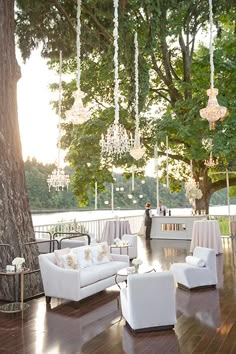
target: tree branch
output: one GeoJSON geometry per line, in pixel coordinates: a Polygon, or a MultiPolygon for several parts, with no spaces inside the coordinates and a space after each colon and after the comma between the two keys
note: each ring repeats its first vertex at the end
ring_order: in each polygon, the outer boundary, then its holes
{"type": "Polygon", "coordinates": [[[90,17],[92,19],[96,26],[100,31],[100,32],[106,40],[110,42],[112,39],[112,35],[108,32],[107,31],[105,27],[100,23],[95,15],[91,12],[87,6],[88,5],[83,4],[83,7],[85,11],[90,17]]]}
{"type": "Polygon", "coordinates": [[[75,35],[77,34],[76,30],[69,16],[65,10],[57,0],[52,0],[52,1],[60,14],[61,14],[61,16],[65,18],[65,19],[69,25],[72,31],[75,35]]]}

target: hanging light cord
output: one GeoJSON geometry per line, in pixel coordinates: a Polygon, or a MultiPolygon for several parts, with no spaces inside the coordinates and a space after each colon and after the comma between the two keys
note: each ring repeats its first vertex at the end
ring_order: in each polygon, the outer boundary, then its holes
{"type": "Polygon", "coordinates": [[[61,139],[61,115],[62,97],[62,51],[60,51],[59,56],[59,95],[58,112],[59,119],[58,126],[58,156],[57,167],[59,170],[60,166],[60,157],[61,139]]]}
{"type": "Polygon", "coordinates": [[[210,56],[210,86],[212,90],[214,87],[214,64],[213,55],[214,51],[213,40],[213,17],[212,4],[212,0],[209,0],[209,18],[210,36],[209,44],[210,56]]]}
{"type": "Polygon", "coordinates": [[[81,12],[81,0],[78,0],[77,3],[77,89],[80,89],[80,81],[81,63],[81,44],[80,40],[81,30],[81,24],[80,20],[81,12]]]}
{"type": "Polygon", "coordinates": [[[115,80],[114,91],[115,114],[115,118],[114,122],[117,126],[119,122],[119,83],[118,64],[118,50],[119,52],[118,43],[118,0],[114,0],[114,30],[113,34],[114,40],[114,76],[115,80]]]}
{"type": "Polygon", "coordinates": [[[134,59],[135,67],[135,111],[136,127],[136,131],[139,132],[139,86],[138,67],[138,63],[139,51],[138,44],[137,33],[136,31],[134,36],[135,54],[135,61],[134,59]]]}

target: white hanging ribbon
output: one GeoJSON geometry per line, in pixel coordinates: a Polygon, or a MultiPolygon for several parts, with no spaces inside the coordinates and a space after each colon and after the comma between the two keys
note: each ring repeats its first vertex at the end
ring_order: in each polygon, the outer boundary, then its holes
{"type": "Polygon", "coordinates": [[[168,136],[166,136],[166,185],[169,190],[169,162],[168,147],[168,136]]]}
{"type": "Polygon", "coordinates": [[[81,44],[80,40],[81,30],[81,23],[80,19],[81,13],[81,0],[77,0],[77,88],[80,89],[80,85],[81,67],[81,44]]]}
{"type": "Polygon", "coordinates": [[[212,4],[212,0],[209,0],[209,20],[210,32],[209,43],[210,61],[210,86],[212,90],[214,87],[214,61],[213,57],[214,53],[213,38],[213,19],[212,4]]]}

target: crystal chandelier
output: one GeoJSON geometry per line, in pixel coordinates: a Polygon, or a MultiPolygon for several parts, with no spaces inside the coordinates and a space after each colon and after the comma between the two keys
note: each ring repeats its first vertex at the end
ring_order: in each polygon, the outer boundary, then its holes
{"type": "Polygon", "coordinates": [[[100,142],[101,154],[103,157],[108,156],[113,156],[117,155],[119,157],[124,153],[129,152],[130,148],[130,143],[128,135],[124,127],[119,122],[119,87],[118,64],[118,0],[114,0],[114,29],[113,33],[114,41],[114,80],[115,78],[114,93],[115,117],[114,122],[108,129],[106,135],[102,135],[100,142]]]}
{"type": "Polygon", "coordinates": [[[138,160],[142,158],[145,153],[145,147],[142,147],[140,141],[139,119],[139,106],[138,108],[139,100],[139,87],[138,66],[138,57],[139,53],[137,36],[137,32],[135,32],[134,40],[135,50],[135,58],[134,62],[135,66],[135,112],[136,124],[134,141],[132,142],[131,143],[130,155],[136,160],[138,160]]]}
{"type": "Polygon", "coordinates": [[[213,45],[213,38],[212,40],[213,32],[213,21],[212,4],[212,0],[209,0],[209,11],[210,33],[210,40],[209,44],[210,58],[210,89],[207,90],[207,94],[209,97],[208,102],[206,108],[201,109],[200,112],[200,116],[208,120],[210,125],[210,129],[215,129],[215,121],[216,121],[225,116],[227,112],[227,108],[219,105],[217,100],[218,90],[219,89],[214,88],[214,71],[213,50],[214,50],[213,45]]]}
{"type": "Polygon", "coordinates": [[[55,188],[56,191],[64,190],[65,186],[68,191],[68,187],[70,179],[69,177],[61,167],[60,169],[60,154],[61,142],[60,144],[61,138],[61,102],[62,82],[61,78],[62,74],[62,53],[60,50],[59,76],[59,104],[58,111],[59,119],[58,128],[59,132],[58,141],[58,150],[57,169],[53,170],[52,174],[48,176],[47,181],[49,189],[49,193],[51,191],[51,187],[55,188]]]}
{"type": "Polygon", "coordinates": [[[68,191],[68,184],[69,186],[70,179],[69,175],[65,174],[65,172],[63,169],[59,168],[58,168],[54,170],[53,170],[52,174],[48,176],[47,182],[48,182],[49,189],[49,193],[51,191],[51,187],[54,187],[56,191],[64,190],[65,186],[66,187],[68,191]]]}
{"type": "Polygon", "coordinates": [[[218,163],[218,159],[214,160],[213,158],[212,151],[210,152],[210,156],[208,160],[207,161],[206,159],[204,164],[208,167],[211,168],[211,167],[215,167],[218,163]]]}
{"type": "Polygon", "coordinates": [[[82,99],[84,97],[84,93],[81,91],[80,87],[81,65],[81,45],[80,41],[81,29],[81,23],[80,19],[81,11],[81,0],[77,0],[77,90],[76,90],[73,95],[74,99],[73,107],[72,105],[71,109],[66,112],[66,116],[68,120],[74,124],[78,124],[76,125],[82,124],[90,119],[90,115],[89,110],[85,107],[84,107],[82,99]]]}

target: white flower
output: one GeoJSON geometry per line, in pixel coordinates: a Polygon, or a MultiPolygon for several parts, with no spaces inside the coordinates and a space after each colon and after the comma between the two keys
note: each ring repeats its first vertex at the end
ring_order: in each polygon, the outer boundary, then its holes
{"type": "Polygon", "coordinates": [[[201,199],[203,194],[201,190],[193,179],[191,179],[185,183],[186,194],[185,194],[188,199],[190,200],[201,199]]]}
{"type": "Polygon", "coordinates": [[[14,260],[12,261],[12,265],[17,265],[15,266],[22,265],[24,262],[25,264],[25,259],[20,257],[18,257],[14,258],[14,260]]]}
{"type": "Polygon", "coordinates": [[[140,265],[143,263],[141,259],[135,258],[132,260],[132,264],[135,266],[140,265]]]}

